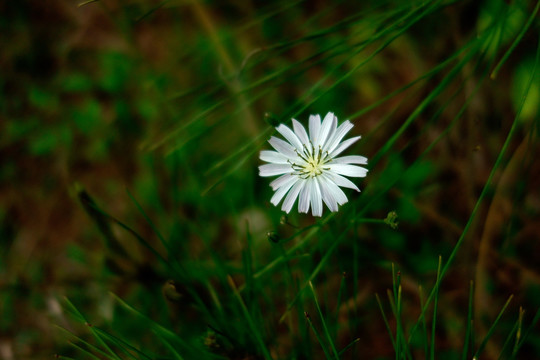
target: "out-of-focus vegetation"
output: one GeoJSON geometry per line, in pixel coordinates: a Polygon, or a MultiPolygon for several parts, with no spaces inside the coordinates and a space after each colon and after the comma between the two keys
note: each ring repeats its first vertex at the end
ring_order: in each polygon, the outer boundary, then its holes
{"type": "Polygon", "coordinates": [[[540,204],[539,121],[540,117],[539,2],[531,1],[278,1],[274,2],[111,0],[89,2],[28,0],[0,2],[0,288],[0,358],[10,360],[61,357],[111,359],[310,359],[471,358],[476,354],[483,359],[540,357],[540,204]],[[369,157],[369,176],[358,183],[362,193],[348,192],[349,202],[333,215],[326,209],[322,220],[293,212],[287,217],[270,203],[269,179],[258,178],[258,155],[276,124],[332,111],[356,124],[352,132],[364,138],[347,152],[369,157]]]}

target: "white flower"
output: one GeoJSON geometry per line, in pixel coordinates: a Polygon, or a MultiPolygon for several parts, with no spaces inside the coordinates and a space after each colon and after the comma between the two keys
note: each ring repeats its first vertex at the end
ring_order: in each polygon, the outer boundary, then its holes
{"type": "Polygon", "coordinates": [[[313,216],[322,216],[323,208],[322,201],[333,212],[338,211],[338,205],[344,205],[348,200],[345,194],[339,187],[351,188],[360,191],[356,185],[344,176],[355,177],[365,177],[368,170],[352,164],[367,165],[367,158],[362,156],[350,156],[336,157],[361,137],[359,136],[340,142],[354,125],[348,120],[337,127],[337,117],[330,111],[325,117],[322,123],[319,115],[310,115],[309,120],[309,137],[303,125],[296,120],[292,119],[294,132],[287,126],[280,124],[276,129],[287,141],[272,136],[268,142],[277,151],[263,150],[260,154],[260,159],[269,163],[259,167],[260,175],[264,177],[282,175],[269,184],[275,192],[270,202],[276,206],[285,197],[281,209],[288,214],[299,196],[299,213],[308,213],[311,204],[313,216]]]}

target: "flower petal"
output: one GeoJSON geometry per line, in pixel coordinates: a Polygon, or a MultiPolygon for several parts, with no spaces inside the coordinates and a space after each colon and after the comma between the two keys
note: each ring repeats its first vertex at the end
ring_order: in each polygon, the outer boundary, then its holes
{"type": "Polygon", "coordinates": [[[324,185],[327,187],[328,192],[334,197],[339,205],[342,205],[348,202],[348,200],[345,194],[328,176],[324,175],[323,176],[324,185]]]}
{"type": "Polygon", "coordinates": [[[341,124],[327,141],[323,149],[323,151],[327,151],[330,153],[336,148],[343,138],[354,126],[350,121],[347,120],[341,124]]]}
{"type": "Polygon", "coordinates": [[[332,159],[332,163],[341,164],[357,164],[366,165],[368,160],[366,157],[357,155],[354,155],[350,156],[345,156],[337,158],[332,159]]]}
{"type": "Polygon", "coordinates": [[[298,176],[291,173],[287,173],[283,175],[274,180],[270,183],[270,185],[274,191],[283,186],[292,178],[297,178],[298,180],[298,176]]]}
{"type": "Polygon", "coordinates": [[[318,217],[322,216],[323,209],[322,200],[321,190],[320,190],[318,181],[316,179],[318,178],[316,178],[312,181],[311,182],[312,186],[311,193],[311,201],[312,215],[318,217]]]}
{"type": "Polygon", "coordinates": [[[358,177],[365,177],[368,171],[368,170],[362,167],[353,165],[345,164],[328,164],[328,168],[332,171],[338,174],[345,175],[343,176],[358,177]]]}
{"type": "Polygon", "coordinates": [[[264,150],[260,152],[260,154],[259,158],[264,161],[271,163],[280,164],[287,164],[288,162],[288,157],[285,155],[281,153],[274,151],[268,150],[264,150]]]}
{"type": "Polygon", "coordinates": [[[322,199],[328,208],[333,212],[339,211],[338,210],[338,206],[337,201],[335,198],[327,185],[326,180],[323,179],[319,181],[318,176],[317,181],[319,184],[320,192],[321,190],[322,199]]]}
{"type": "Polygon", "coordinates": [[[280,124],[276,129],[278,132],[282,134],[285,139],[299,151],[302,151],[303,148],[302,144],[299,139],[291,129],[283,124],[280,124]]]}
{"type": "MultiPolygon", "coordinates": [[[[279,187],[270,200],[273,205],[277,206],[278,204],[295,183],[299,181],[301,179],[297,176],[292,176],[287,178],[283,181],[281,186],[279,187]]],[[[281,179],[285,176],[290,175],[288,174],[287,174],[277,179],[281,179]]]]}
{"type": "Polygon", "coordinates": [[[282,205],[281,209],[287,213],[289,213],[293,206],[299,193],[305,185],[306,181],[297,181],[288,193],[282,205]]]}
{"type": "Polygon", "coordinates": [[[316,149],[320,146],[323,148],[329,137],[333,129],[334,131],[337,126],[337,119],[331,111],[325,117],[322,123],[317,141],[317,143],[314,142],[314,146],[316,149]]]}
{"type": "Polygon", "coordinates": [[[309,130],[311,143],[314,144],[316,143],[319,136],[320,129],[321,125],[321,120],[319,115],[310,115],[309,120],[309,130]]]}
{"type": "Polygon", "coordinates": [[[309,144],[309,138],[307,133],[304,127],[301,123],[294,119],[292,119],[293,127],[295,133],[301,142],[306,145],[309,144]]]}
{"type": "Polygon", "coordinates": [[[290,164],[265,164],[260,166],[259,167],[259,175],[263,177],[267,177],[272,176],[279,175],[287,173],[290,173],[294,171],[290,164]]]}
{"type": "Polygon", "coordinates": [[[298,156],[297,155],[294,150],[294,147],[283,140],[272,136],[268,141],[273,148],[274,146],[274,149],[290,158],[295,158],[298,156]]]}
{"type": "Polygon", "coordinates": [[[326,174],[335,184],[341,187],[343,187],[353,189],[359,192],[360,192],[360,190],[353,182],[346,178],[332,171],[327,171],[326,174]]]}
{"type": "Polygon", "coordinates": [[[306,183],[302,189],[301,193],[300,191],[299,204],[298,209],[299,213],[308,213],[310,205],[311,191],[311,185],[312,179],[310,178],[304,181],[306,182],[306,183]]]}
{"type": "Polygon", "coordinates": [[[331,152],[330,151],[330,156],[333,158],[338,155],[350,146],[361,138],[361,136],[357,136],[349,139],[341,143],[331,152]]]}

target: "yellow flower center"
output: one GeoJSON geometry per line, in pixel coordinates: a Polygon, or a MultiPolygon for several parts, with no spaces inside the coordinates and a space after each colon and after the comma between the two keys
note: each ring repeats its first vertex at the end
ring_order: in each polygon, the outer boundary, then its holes
{"type": "Polygon", "coordinates": [[[322,174],[324,170],[329,170],[328,168],[324,168],[324,164],[325,164],[332,160],[329,156],[328,152],[323,153],[322,148],[319,146],[317,153],[315,150],[313,145],[311,143],[311,150],[310,152],[305,144],[302,153],[296,151],[297,154],[303,162],[299,164],[295,163],[291,163],[292,168],[295,170],[297,175],[303,178],[310,178],[318,176],[322,174]]]}

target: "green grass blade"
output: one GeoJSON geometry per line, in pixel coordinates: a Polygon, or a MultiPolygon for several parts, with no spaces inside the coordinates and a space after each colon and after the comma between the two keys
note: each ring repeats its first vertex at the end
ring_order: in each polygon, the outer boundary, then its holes
{"type": "Polygon", "coordinates": [[[473,323],[474,297],[474,285],[473,281],[470,281],[469,292],[468,310],[466,330],[462,355],[462,360],[466,360],[470,357],[468,355],[469,350],[469,346],[473,347],[474,343],[471,344],[471,342],[473,331],[472,327],[473,323]]]}
{"type": "MultiPolygon", "coordinates": [[[[485,198],[492,184],[493,178],[502,161],[502,160],[508,149],[511,141],[518,128],[519,119],[523,105],[530,89],[533,80],[535,76],[540,58],[540,39],[537,48],[535,66],[532,72],[531,76],[522,96],[520,104],[511,128],[499,153],[491,170],[485,185],[482,190],[480,195],[477,200],[469,218],[460,236],[441,271],[441,279],[443,278],[456,256],[459,249],[464,241],[465,237],[469,230],[484,198],[485,198]]],[[[435,294],[433,289],[426,302],[426,306],[428,306],[435,294]]],[[[412,336],[418,325],[419,321],[418,320],[411,330],[410,336],[412,336]]],[[[423,308],[419,317],[419,320],[425,315],[426,308],[423,308]]]]}
{"type": "MultiPolygon", "coordinates": [[[[92,325],[77,308],[66,296],[64,299],[69,308],[76,314],[78,319],[82,320],[96,340],[99,344],[101,346],[109,353],[106,355],[112,359],[120,360],[120,357],[110,347],[104,340],[92,325]]],[[[95,348],[97,347],[92,347],[95,348]]]]}
{"type": "Polygon", "coordinates": [[[396,346],[396,342],[392,333],[386,314],[383,307],[382,303],[378,294],[375,294],[376,298],[383,320],[384,323],[390,338],[394,351],[397,352],[396,346]]]}
{"type": "MultiPolygon", "coordinates": [[[[427,330],[427,325],[425,317],[423,317],[422,320],[422,339],[423,341],[425,358],[427,358],[429,353],[429,342],[427,330]]],[[[424,294],[422,286],[419,286],[420,307],[421,309],[424,308],[424,294]]]]}
{"type": "Polygon", "coordinates": [[[320,335],[313,324],[310,316],[306,311],[305,313],[305,317],[308,323],[310,328],[311,328],[325,355],[326,359],[330,360],[334,359],[331,355],[330,353],[327,349],[320,335]]]}
{"type": "Polygon", "coordinates": [[[433,305],[433,309],[432,328],[431,336],[430,357],[431,360],[435,360],[435,349],[436,329],[437,309],[439,293],[440,276],[441,268],[442,258],[443,257],[439,256],[437,272],[437,276],[435,286],[435,290],[434,288],[435,293],[433,305]]]}
{"type": "Polygon", "coordinates": [[[146,359],[151,360],[152,358],[143,352],[131,345],[127,342],[99,328],[95,328],[98,333],[104,338],[108,340],[109,342],[114,344],[117,348],[121,349],[126,355],[136,360],[142,358],[146,359]],[[136,357],[133,353],[139,354],[140,358],[136,357]]]}
{"type": "Polygon", "coordinates": [[[255,338],[265,359],[270,360],[272,358],[268,349],[260,333],[261,330],[255,326],[255,324],[240,294],[231,276],[227,276],[228,281],[231,288],[242,310],[244,316],[251,330],[253,335],[255,338]]]}
{"type": "MultiPolygon", "coordinates": [[[[69,343],[74,347],[94,360],[102,360],[102,358],[98,357],[86,349],[79,345],[75,343],[70,341],[69,343]]],[[[110,357],[106,354],[104,353],[101,355],[105,358],[109,358],[110,357]]],[[[60,357],[63,358],[64,358],[64,356],[60,357]]]]}
{"type": "Polygon", "coordinates": [[[506,302],[493,323],[490,327],[487,333],[479,347],[475,353],[473,357],[474,358],[478,359],[480,354],[484,349],[488,341],[491,337],[492,336],[494,331],[504,312],[509,305],[512,299],[513,299],[513,295],[511,295],[506,302]]]}
{"type": "MultiPolygon", "coordinates": [[[[515,335],[518,330],[518,326],[519,328],[521,326],[520,321],[521,321],[518,317],[518,319],[515,323],[512,329],[506,338],[506,339],[501,349],[498,359],[499,360],[503,359],[507,349],[511,346],[512,340],[514,340],[514,333],[515,335]]],[[[520,315],[521,313],[521,308],[520,310],[520,315]]],[[[509,357],[507,358],[511,358],[513,357],[509,357]]]]}
{"type": "Polygon", "coordinates": [[[518,45],[529,28],[535,19],[538,12],[540,8],[540,1],[538,1],[533,11],[525,24],[518,35],[516,37],[509,49],[505,53],[493,71],[490,76],[492,80],[496,78],[500,69],[514,50],[517,45],[518,45]]]}
{"type": "Polygon", "coordinates": [[[523,321],[524,311],[520,306],[519,316],[518,320],[517,327],[515,342],[512,352],[511,357],[511,359],[515,359],[516,356],[519,349],[519,345],[521,340],[523,321]]]}
{"type": "Polygon", "coordinates": [[[330,260],[330,256],[337,247],[343,237],[343,233],[338,239],[337,238],[324,255],[321,260],[309,276],[305,283],[299,291],[295,297],[288,306],[287,309],[281,317],[280,320],[281,323],[289,313],[292,308],[296,302],[301,296],[304,291],[308,286],[309,282],[313,281],[318,274],[323,268],[325,264],[330,260]]]}
{"type": "Polygon", "coordinates": [[[318,300],[315,290],[311,281],[309,281],[308,284],[312,294],[316,307],[317,310],[323,327],[324,333],[330,346],[335,359],[337,360],[339,359],[339,355],[331,335],[329,331],[321,309],[318,300]]]}
{"type": "Polygon", "coordinates": [[[177,360],[185,360],[178,352],[172,344],[165,338],[160,336],[154,331],[154,332],[163,344],[170,352],[174,357],[177,360]]]}
{"type": "Polygon", "coordinates": [[[55,326],[63,332],[67,334],[75,339],[80,343],[85,345],[88,349],[86,349],[76,343],[70,342],[71,344],[81,350],[92,358],[95,359],[99,360],[100,358],[90,351],[89,349],[93,350],[94,352],[99,354],[103,357],[108,358],[110,358],[109,354],[108,354],[99,348],[94,345],[89,343],[83,339],[76,335],[70,331],[60,326],[56,325],[55,326]]]}
{"type": "MultiPolygon", "coordinates": [[[[336,312],[335,323],[338,324],[339,322],[339,314],[342,302],[343,295],[346,289],[346,285],[345,278],[346,280],[346,275],[347,274],[343,273],[341,279],[339,288],[338,293],[336,305],[336,312]]],[[[338,326],[336,326],[334,332],[334,338],[336,338],[337,340],[338,332],[338,326]]]]}
{"type": "Polygon", "coordinates": [[[521,340],[518,345],[517,348],[516,352],[517,352],[527,339],[531,332],[535,330],[536,325],[540,320],[540,308],[536,313],[531,323],[527,329],[524,333],[521,340]]]}
{"type": "Polygon", "coordinates": [[[341,350],[339,351],[339,355],[340,357],[349,349],[355,345],[360,341],[360,338],[357,338],[355,339],[347,345],[341,350]]]}

